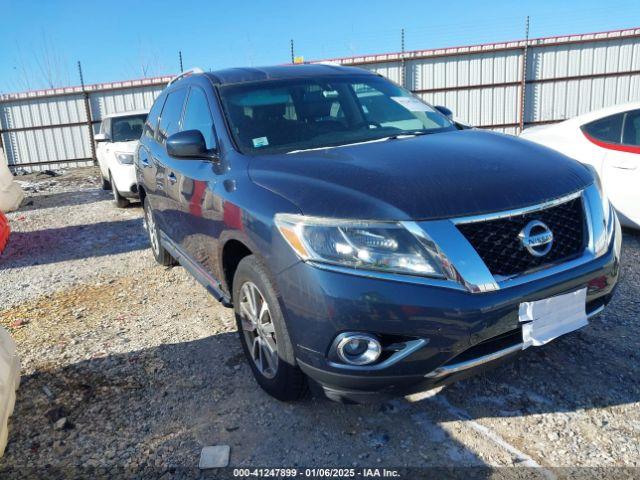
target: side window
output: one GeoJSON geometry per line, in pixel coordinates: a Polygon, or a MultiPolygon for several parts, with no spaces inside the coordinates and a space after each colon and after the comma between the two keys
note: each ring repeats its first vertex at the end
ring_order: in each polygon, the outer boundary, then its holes
{"type": "Polygon", "coordinates": [[[621,140],[623,113],[617,114],[594,121],[584,125],[581,128],[584,133],[593,138],[600,141],[610,143],[620,144],[621,140]]]}
{"type": "Polygon", "coordinates": [[[108,125],[109,120],[110,119],[106,118],[102,120],[100,126],[99,133],[104,134],[109,132],[108,125]]]}
{"type": "Polygon", "coordinates": [[[623,144],[627,145],[636,146],[640,146],[640,110],[634,110],[626,113],[624,122],[623,135],[623,144]]]}
{"type": "Polygon", "coordinates": [[[191,87],[189,97],[186,106],[181,130],[199,130],[202,134],[205,140],[208,149],[215,148],[216,146],[213,124],[206,95],[202,89],[195,87],[191,87]]]}
{"type": "Polygon", "coordinates": [[[161,143],[165,142],[166,138],[179,130],[179,123],[182,112],[183,106],[187,91],[187,89],[183,88],[172,92],[168,95],[162,112],[158,129],[157,138],[161,143]]]}
{"type": "Polygon", "coordinates": [[[143,134],[148,137],[153,138],[155,134],[155,130],[157,126],[160,114],[166,97],[161,95],[157,98],[147,116],[144,126],[143,134]]]}

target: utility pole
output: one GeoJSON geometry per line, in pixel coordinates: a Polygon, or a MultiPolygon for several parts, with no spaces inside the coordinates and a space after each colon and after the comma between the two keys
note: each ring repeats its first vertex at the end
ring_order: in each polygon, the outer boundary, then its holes
{"type": "Polygon", "coordinates": [[[88,130],[90,145],[91,158],[94,164],[97,165],[97,158],[96,154],[93,126],[92,117],[90,107],[89,97],[89,93],[86,91],[81,63],[79,60],[77,63],[79,76],[83,95],[87,128],[88,130]]]}
{"type": "Polygon", "coordinates": [[[523,131],[524,127],[526,100],[526,80],[527,72],[529,35],[530,25],[530,17],[526,16],[525,33],[525,43],[523,49],[523,57],[521,75],[519,117],[519,134],[523,131]]]}
{"type": "Polygon", "coordinates": [[[403,27],[401,30],[401,70],[400,74],[401,74],[400,82],[403,87],[406,87],[406,77],[405,68],[406,68],[404,55],[405,53],[405,30],[403,27]]]}
{"type": "Polygon", "coordinates": [[[292,64],[295,63],[294,43],[294,41],[292,38],[290,41],[290,48],[291,62],[292,64]]]}
{"type": "Polygon", "coordinates": [[[184,71],[183,66],[183,62],[182,53],[183,52],[179,51],[179,63],[180,73],[182,73],[184,71]]]}

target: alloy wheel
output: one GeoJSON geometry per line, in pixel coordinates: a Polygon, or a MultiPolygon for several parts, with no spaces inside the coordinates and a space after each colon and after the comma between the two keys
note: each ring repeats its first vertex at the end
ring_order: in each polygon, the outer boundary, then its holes
{"type": "Polygon", "coordinates": [[[150,208],[147,208],[145,218],[146,216],[146,223],[149,237],[152,249],[155,255],[158,256],[160,252],[159,249],[159,243],[158,236],[154,219],[150,208]]]}
{"type": "Polygon", "coordinates": [[[252,359],[258,371],[265,377],[269,379],[274,378],[277,372],[278,364],[278,356],[275,330],[268,303],[256,285],[251,282],[245,282],[242,286],[240,292],[240,313],[243,335],[252,359]]]}

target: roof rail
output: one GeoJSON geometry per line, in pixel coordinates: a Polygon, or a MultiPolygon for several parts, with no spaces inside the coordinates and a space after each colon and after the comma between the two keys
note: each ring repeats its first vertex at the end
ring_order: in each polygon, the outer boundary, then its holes
{"type": "Polygon", "coordinates": [[[189,76],[193,74],[201,74],[205,72],[200,68],[196,67],[194,67],[179,74],[173,78],[168,82],[167,87],[174,83],[182,78],[189,76]]]}

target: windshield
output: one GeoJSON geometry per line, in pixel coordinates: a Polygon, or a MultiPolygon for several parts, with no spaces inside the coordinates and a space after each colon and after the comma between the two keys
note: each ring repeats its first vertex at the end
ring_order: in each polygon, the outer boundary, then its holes
{"type": "Polygon", "coordinates": [[[142,134],[142,131],[147,114],[138,114],[138,115],[118,117],[114,117],[111,121],[112,139],[113,142],[123,142],[135,140],[139,140],[142,134]]]}
{"type": "Polygon", "coordinates": [[[370,75],[321,78],[276,80],[220,87],[220,94],[231,131],[241,152],[248,154],[289,151],[329,147],[375,140],[406,134],[415,135],[442,132],[456,129],[453,122],[404,89],[382,78],[370,75]]]}

